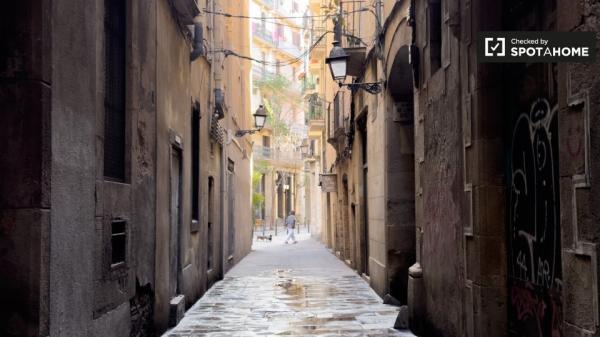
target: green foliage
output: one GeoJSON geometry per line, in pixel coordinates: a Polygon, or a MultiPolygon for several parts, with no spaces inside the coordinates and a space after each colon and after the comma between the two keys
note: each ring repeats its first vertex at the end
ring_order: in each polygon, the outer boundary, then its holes
{"type": "Polygon", "coordinates": [[[257,170],[257,165],[256,162],[254,166],[255,170],[253,171],[252,178],[252,183],[253,191],[254,191],[252,195],[252,205],[254,209],[258,209],[262,207],[264,203],[265,198],[263,194],[255,191],[259,190],[259,188],[258,188],[261,182],[264,172],[261,172],[261,170],[257,170]]]}
{"type": "Polygon", "coordinates": [[[255,170],[252,175],[252,187],[256,189],[259,185],[261,181],[262,177],[263,174],[259,171],[257,171],[255,170]]]}
{"type": "Polygon", "coordinates": [[[258,173],[261,175],[265,175],[272,172],[274,167],[267,165],[267,162],[255,160],[254,163],[253,167],[253,171],[254,173],[258,173]]]}
{"type": "Polygon", "coordinates": [[[264,195],[254,192],[252,196],[252,204],[254,209],[259,209],[263,206],[265,199],[264,195]]]}
{"type": "Polygon", "coordinates": [[[297,110],[303,106],[303,101],[300,89],[293,85],[293,83],[281,75],[276,74],[272,75],[267,75],[255,81],[255,85],[260,91],[264,105],[268,115],[267,120],[273,131],[273,141],[275,144],[282,143],[285,138],[289,136],[290,130],[286,119],[286,115],[290,111],[283,111],[284,108],[292,110],[297,110]]]}

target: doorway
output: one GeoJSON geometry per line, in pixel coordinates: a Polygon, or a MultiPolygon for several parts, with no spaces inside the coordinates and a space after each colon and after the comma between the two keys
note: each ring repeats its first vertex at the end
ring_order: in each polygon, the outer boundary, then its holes
{"type": "Polygon", "coordinates": [[[228,168],[227,172],[228,182],[228,260],[232,260],[235,252],[235,184],[235,171],[234,162],[230,159],[228,159],[228,168]]]}
{"type": "Polygon", "coordinates": [[[169,249],[170,253],[169,266],[169,294],[171,298],[177,296],[180,292],[180,283],[181,277],[180,258],[181,240],[180,236],[181,232],[182,198],[182,157],[181,150],[176,147],[172,147],[171,151],[170,170],[170,232],[169,249]]]}
{"type": "Polygon", "coordinates": [[[368,110],[365,108],[357,120],[357,129],[359,134],[361,147],[361,158],[362,198],[360,199],[362,212],[359,240],[360,252],[359,256],[360,262],[360,271],[367,276],[369,275],[369,218],[368,195],[368,160],[367,151],[368,147],[367,126],[367,120],[368,110]]]}
{"type": "Polygon", "coordinates": [[[387,197],[386,223],[388,234],[388,241],[386,242],[388,279],[390,294],[398,299],[402,303],[407,303],[408,270],[416,261],[415,167],[415,154],[413,92],[412,68],[408,61],[408,46],[399,47],[392,65],[388,88],[389,95],[387,99],[387,113],[391,122],[386,124],[387,132],[387,152],[386,173],[389,181],[387,197]]]}

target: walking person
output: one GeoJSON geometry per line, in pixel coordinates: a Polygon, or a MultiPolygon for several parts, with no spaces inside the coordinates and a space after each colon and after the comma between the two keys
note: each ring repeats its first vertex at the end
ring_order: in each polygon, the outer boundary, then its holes
{"type": "Polygon", "coordinates": [[[287,233],[287,237],[285,241],[286,244],[288,244],[288,241],[293,240],[293,244],[297,243],[294,233],[294,229],[296,224],[296,221],[295,212],[292,210],[285,220],[285,224],[288,232],[287,233]]]}

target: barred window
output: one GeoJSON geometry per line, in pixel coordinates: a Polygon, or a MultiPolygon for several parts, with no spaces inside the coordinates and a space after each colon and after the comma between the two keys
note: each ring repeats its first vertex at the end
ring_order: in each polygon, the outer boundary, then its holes
{"type": "Polygon", "coordinates": [[[127,240],[126,233],[126,220],[117,219],[112,221],[111,226],[111,266],[114,267],[123,263],[126,261],[126,244],[127,240]]]}
{"type": "Polygon", "coordinates": [[[126,74],[126,0],[105,0],[105,93],[104,146],[104,176],[112,180],[125,181],[126,112],[125,108],[126,74]]]}

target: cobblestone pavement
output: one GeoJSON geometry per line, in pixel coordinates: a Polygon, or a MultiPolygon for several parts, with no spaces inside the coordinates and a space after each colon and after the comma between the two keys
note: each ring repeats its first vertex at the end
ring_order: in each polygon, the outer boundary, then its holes
{"type": "Polygon", "coordinates": [[[178,326],[164,335],[170,337],[197,336],[404,336],[414,336],[410,333],[392,329],[398,311],[396,307],[385,305],[364,280],[320,245],[306,235],[301,235],[299,244],[283,245],[281,237],[274,238],[273,242],[257,243],[251,253],[226,275],[225,279],[215,285],[189,310],[178,326]]]}

